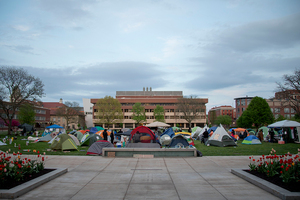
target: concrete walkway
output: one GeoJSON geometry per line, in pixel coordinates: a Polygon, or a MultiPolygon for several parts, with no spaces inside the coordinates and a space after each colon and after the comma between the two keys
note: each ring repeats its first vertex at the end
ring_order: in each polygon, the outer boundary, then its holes
{"type": "Polygon", "coordinates": [[[86,199],[91,200],[97,199],[116,200],[133,199],[149,200],[160,199],[169,200],[216,199],[220,200],[229,199],[247,199],[251,200],[258,199],[279,199],[267,192],[230,173],[231,168],[248,168],[249,160],[249,156],[223,156],[183,158],[105,158],[98,156],[49,156],[45,167],[68,168],[68,173],[40,186],[18,198],[19,199],[37,200],[46,199],[52,200],[60,199],[82,200],[86,199]]]}

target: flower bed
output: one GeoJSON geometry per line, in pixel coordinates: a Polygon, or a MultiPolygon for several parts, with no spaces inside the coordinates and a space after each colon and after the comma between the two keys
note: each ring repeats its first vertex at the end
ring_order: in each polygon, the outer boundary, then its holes
{"type": "Polygon", "coordinates": [[[5,152],[7,153],[1,152],[0,155],[0,189],[8,189],[8,183],[10,183],[14,185],[23,183],[25,181],[32,178],[32,176],[36,176],[38,174],[45,173],[44,169],[45,161],[47,157],[43,156],[38,152],[40,151],[33,151],[37,154],[33,155],[21,155],[23,154],[18,152],[16,153],[10,153],[10,151],[5,152]]]}
{"type": "Polygon", "coordinates": [[[258,160],[254,159],[253,156],[249,157],[250,161],[249,167],[250,169],[249,173],[258,176],[275,184],[277,183],[277,185],[294,192],[299,192],[300,190],[300,161],[299,155],[292,156],[294,155],[288,153],[284,155],[276,155],[276,150],[272,149],[271,154],[267,156],[262,155],[258,160]]]}

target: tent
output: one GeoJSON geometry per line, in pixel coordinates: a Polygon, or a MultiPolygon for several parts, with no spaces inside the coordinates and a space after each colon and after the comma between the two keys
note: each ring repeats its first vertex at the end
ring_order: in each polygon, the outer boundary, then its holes
{"type": "Polygon", "coordinates": [[[207,125],[205,125],[205,126],[198,135],[196,139],[199,140],[201,140],[201,138],[203,134],[205,131],[206,129],[208,131],[209,130],[207,125]]]}
{"type": "Polygon", "coordinates": [[[52,140],[53,137],[49,134],[47,134],[47,135],[40,138],[39,137],[39,142],[50,142],[48,141],[52,140]]]}
{"type": "Polygon", "coordinates": [[[103,130],[104,130],[104,128],[99,126],[95,126],[95,127],[98,131],[103,130]]]}
{"type": "Polygon", "coordinates": [[[200,127],[194,127],[192,130],[192,136],[191,134],[192,138],[197,138],[200,133],[202,130],[202,128],[200,127]]]}
{"type": "Polygon", "coordinates": [[[169,128],[163,132],[160,136],[160,138],[165,135],[167,135],[171,138],[175,136],[175,134],[173,128],[169,128]]]}
{"type": "Polygon", "coordinates": [[[169,146],[172,140],[172,138],[167,134],[165,134],[159,137],[161,138],[159,140],[161,145],[164,146],[169,146]]]}
{"type": "Polygon", "coordinates": [[[256,144],[262,144],[259,139],[255,136],[254,135],[250,135],[244,139],[242,143],[243,144],[253,145],[256,144]]]}
{"type": "Polygon", "coordinates": [[[180,128],[178,127],[173,127],[171,128],[175,131],[178,130],[179,132],[180,128]]]}
{"type": "Polygon", "coordinates": [[[24,132],[25,130],[25,134],[27,132],[31,132],[32,131],[33,133],[34,129],[33,126],[26,123],[19,125],[18,128],[22,128],[23,130],[24,132]]]}
{"type": "Polygon", "coordinates": [[[54,129],[59,128],[63,129],[64,128],[58,125],[54,124],[45,128],[49,128],[47,129],[53,128],[54,129]]]}
{"type": "Polygon", "coordinates": [[[96,127],[92,127],[89,131],[89,133],[94,134],[99,131],[98,130],[96,127]]]}
{"type": "Polygon", "coordinates": [[[77,139],[78,138],[71,134],[68,134],[73,140],[78,147],[80,144],[79,140],[77,139]]]}
{"type": "MultiPolygon", "coordinates": [[[[98,136],[102,137],[102,140],[104,138],[103,135],[104,130],[101,130],[97,132],[94,134],[100,135],[98,136]]],[[[110,136],[111,135],[111,131],[107,131],[107,135],[110,136]]]]}
{"type": "Polygon", "coordinates": [[[172,138],[172,139],[170,143],[169,147],[174,148],[180,148],[180,147],[182,148],[187,147],[189,146],[189,142],[188,142],[186,137],[180,134],[176,135],[172,138]]]}
{"type": "Polygon", "coordinates": [[[89,131],[87,130],[79,130],[79,132],[82,132],[80,133],[84,134],[89,131]]]}
{"type": "Polygon", "coordinates": [[[267,132],[269,132],[269,128],[265,126],[261,127],[258,129],[258,131],[261,130],[263,131],[263,137],[266,138],[266,137],[269,133],[267,132]]]}
{"type": "Polygon", "coordinates": [[[289,127],[300,127],[300,123],[295,121],[287,120],[281,120],[283,121],[279,121],[272,124],[268,125],[269,128],[287,127],[291,128],[289,127]]]}
{"type": "Polygon", "coordinates": [[[191,133],[187,132],[176,132],[175,135],[181,134],[187,137],[191,137],[191,133]]]}
{"type": "Polygon", "coordinates": [[[99,135],[95,134],[91,134],[87,135],[83,141],[82,140],[81,146],[90,146],[95,142],[102,139],[99,135]]]}
{"type": "Polygon", "coordinates": [[[207,140],[207,145],[220,146],[218,147],[233,146],[237,146],[237,145],[231,137],[226,131],[221,124],[215,131],[211,137],[207,140]]]}
{"type": "Polygon", "coordinates": [[[118,136],[125,135],[126,136],[130,136],[132,131],[133,130],[128,129],[130,130],[127,130],[126,132],[122,132],[120,133],[118,132],[114,135],[118,136]]]}
{"type": "Polygon", "coordinates": [[[72,135],[76,133],[78,131],[74,130],[70,132],[67,134],[72,134],[72,135]]]}
{"type": "Polygon", "coordinates": [[[146,125],[146,127],[170,127],[170,125],[162,122],[157,121],[146,125]]]}
{"type": "Polygon", "coordinates": [[[114,145],[109,142],[105,140],[99,140],[95,142],[89,147],[89,148],[86,155],[101,155],[102,153],[102,149],[105,147],[114,147],[114,145]]]}
{"type": "Polygon", "coordinates": [[[218,127],[214,126],[215,127],[212,127],[208,129],[208,133],[212,132],[211,131],[211,129],[214,133],[215,131],[218,127]]]}
{"type": "Polygon", "coordinates": [[[55,137],[57,138],[55,138],[50,146],[51,149],[56,150],[78,150],[76,145],[71,137],[67,134],[61,134],[57,136],[55,137]]]}
{"type": "Polygon", "coordinates": [[[81,141],[82,137],[83,137],[83,133],[82,133],[79,131],[78,131],[74,134],[75,138],[76,136],[78,140],[81,141]]]}
{"type": "Polygon", "coordinates": [[[152,141],[156,142],[160,143],[159,142],[156,136],[155,135],[148,127],[144,126],[140,126],[136,128],[131,132],[131,135],[129,141],[132,141],[133,137],[138,130],[140,134],[141,133],[144,136],[148,136],[150,137],[152,141]]]}

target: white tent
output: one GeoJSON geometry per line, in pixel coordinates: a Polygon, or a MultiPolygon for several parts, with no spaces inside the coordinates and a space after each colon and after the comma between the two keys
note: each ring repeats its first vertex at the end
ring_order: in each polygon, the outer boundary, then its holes
{"type": "Polygon", "coordinates": [[[157,121],[146,125],[146,127],[170,127],[170,125],[162,122],[157,121]]]}
{"type": "Polygon", "coordinates": [[[208,132],[209,129],[207,125],[205,125],[205,126],[198,135],[197,138],[199,141],[201,137],[205,131],[206,129],[208,132]]]}
{"type": "Polygon", "coordinates": [[[194,138],[198,137],[198,136],[202,130],[202,128],[201,127],[197,127],[195,131],[193,133],[192,131],[191,137],[193,138],[196,137],[194,138]]]}
{"type": "Polygon", "coordinates": [[[211,137],[210,136],[207,142],[207,145],[220,146],[218,147],[233,146],[237,146],[237,145],[231,137],[223,127],[221,124],[220,125],[215,131],[211,137]]]}
{"type": "Polygon", "coordinates": [[[284,127],[300,127],[300,123],[295,121],[287,120],[281,120],[283,121],[279,121],[272,124],[268,125],[269,128],[284,127]]]}

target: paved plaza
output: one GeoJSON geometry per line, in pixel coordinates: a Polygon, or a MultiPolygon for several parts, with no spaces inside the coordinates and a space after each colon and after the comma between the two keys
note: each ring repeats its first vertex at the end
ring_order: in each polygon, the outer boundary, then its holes
{"type": "Polygon", "coordinates": [[[16,199],[41,200],[41,199],[58,200],[82,200],[86,199],[91,200],[97,199],[116,200],[130,199],[149,200],[160,199],[185,200],[214,199],[218,200],[233,199],[247,199],[251,200],[258,199],[278,199],[277,197],[230,173],[231,168],[248,168],[249,160],[249,156],[220,156],[177,158],[112,158],[97,156],[49,156],[45,167],[62,168],[69,168],[67,173],[49,182],[42,185],[16,199]]]}

